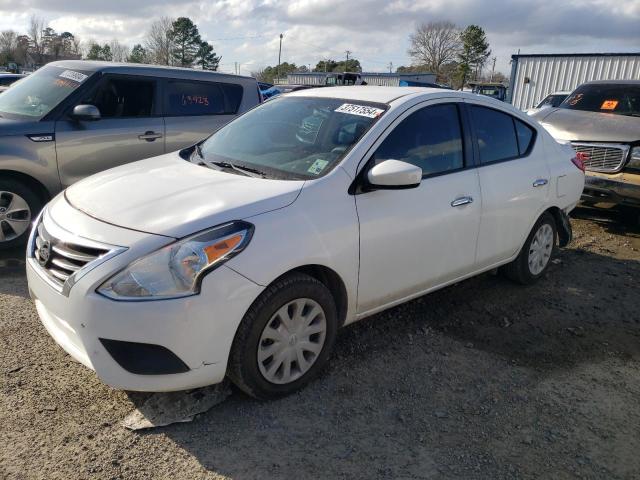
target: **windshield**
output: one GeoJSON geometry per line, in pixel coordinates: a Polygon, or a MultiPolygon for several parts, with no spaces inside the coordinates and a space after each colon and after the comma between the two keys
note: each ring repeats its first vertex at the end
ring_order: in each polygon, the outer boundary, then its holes
{"type": "Polygon", "coordinates": [[[7,116],[25,117],[39,120],[47,114],[72,92],[78,88],[93,72],[85,72],[52,66],[45,66],[35,72],[14,85],[0,96],[0,115],[7,116]]]}
{"type": "Polygon", "coordinates": [[[586,84],[577,88],[560,106],[560,108],[605,113],[634,116],[640,116],[640,85],[628,84],[586,84]]]}
{"type": "Polygon", "coordinates": [[[307,179],[320,177],[338,163],[350,149],[385,111],[386,105],[328,98],[280,97],[269,101],[235,120],[218,131],[202,144],[201,151],[206,162],[224,162],[257,170],[272,178],[295,179],[307,179]]]}
{"type": "Polygon", "coordinates": [[[538,104],[536,108],[541,108],[545,106],[554,107],[558,107],[567,96],[566,94],[550,94],[538,104]]]}

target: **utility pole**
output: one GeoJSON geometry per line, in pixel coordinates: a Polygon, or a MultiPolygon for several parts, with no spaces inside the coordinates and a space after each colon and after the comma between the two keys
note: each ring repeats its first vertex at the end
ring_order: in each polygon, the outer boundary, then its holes
{"type": "Polygon", "coordinates": [[[391,61],[389,64],[389,72],[391,75],[393,67],[393,63],[391,61]]]}
{"type": "Polygon", "coordinates": [[[279,37],[280,38],[279,49],[278,64],[277,68],[277,72],[278,82],[280,78],[280,70],[281,56],[282,44],[283,34],[281,33],[279,37]]]}
{"type": "Polygon", "coordinates": [[[348,67],[349,55],[353,52],[351,51],[347,50],[345,51],[346,55],[345,72],[348,72],[348,67]]]}
{"type": "Polygon", "coordinates": [[[493,80],[494,73],[495,71],[496,57],[493,57],[493,64],[490,78],[490,82],[494,81],[493,80]]]}

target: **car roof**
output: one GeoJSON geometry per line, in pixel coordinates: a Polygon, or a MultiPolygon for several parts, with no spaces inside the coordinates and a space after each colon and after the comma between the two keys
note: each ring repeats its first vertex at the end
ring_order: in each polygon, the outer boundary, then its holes
{"type": "Polygon", "coordinates": [[[462,92],[445,89],[418,87],[392,87],[363,85],[365,86],[349,86],[323,87],[296,91],[286,94],[291,97],[295,96],[304,97],[329,98],[390,104],[394,101],[407,96],[420,94],[425,95],[432,94],[451,96],[468,96],[462,92]]]}
{"type": "Polygon", "coordinates": [[[80,60],[63,60],[49,63],[47,66],[54,66],[60,68],[65,68],[93,72],[116,72],[122,74],[140,74],[153,75],[161,77],[171,77],[195,79],[200,78],[222,77],[230,79],[232,78],[256,81],[252,77],[222,73],[213,71],[169,66],[111,62],[80,60]]]}
{"type": "Polygon", "coordinates": [[[598,84],[607,85],[640,85],[640,80],[599,80],[597,81],[592,81],[586,82],[582,85],[600,85],[598,84]]]}

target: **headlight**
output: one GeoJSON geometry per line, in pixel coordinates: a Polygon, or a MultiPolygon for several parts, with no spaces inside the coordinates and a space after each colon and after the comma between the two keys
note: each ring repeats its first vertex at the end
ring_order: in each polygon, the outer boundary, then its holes
{"type": "Polygon", "coordinates": [[[249,223],[241,221],[234,221],[180,240],[137,260],[102,284],[97,292],[115,300],[150,300],[183,297],[198,293],[201,280],[204,274],[220,265],[243,250],[250,241],[254,227],[249,223]]]}
{"type": "Polygon", "coordinates": [[[634,147],[631,152],[631,156],[627,166],[635,168],[640,168],[640,147],[634,147]]]}

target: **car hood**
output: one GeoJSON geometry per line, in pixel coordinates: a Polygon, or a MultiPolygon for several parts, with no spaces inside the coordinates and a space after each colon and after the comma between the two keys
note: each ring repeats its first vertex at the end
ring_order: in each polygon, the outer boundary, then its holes
{"type": "Polygon", "coordinates": [[[255,178],[215,170],[185,161],[177,152],[140,161],[114,168],[87,178],[68,188],[65,193],[66,200],[75,208],[99,220],[129,229],[178,238],[233,220],[243,219],[290,205],[298,196],[305,181],[290,181],[255,178]]]}
{"type": "Polygon", "coordinates": [[[628,143],[640,140],[640,118],[606,113],[590,112],[560,108],[540,110],[532,115],[549,131],[554,138],[561,140],[598,142],[615,142],[628,143]]]}

